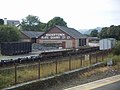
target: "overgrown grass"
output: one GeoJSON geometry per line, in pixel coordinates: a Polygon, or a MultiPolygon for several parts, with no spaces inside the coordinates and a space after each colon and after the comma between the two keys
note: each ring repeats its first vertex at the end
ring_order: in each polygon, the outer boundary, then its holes
{"type": "Polygon", "coordinates": [[[119,64],[120,62],[120,55],[116,55],[112,57],[114,64],[119,64]]]}
{"type": "Polygon", "coordinates": [[[37,79],[37,65],[35,65],[37,64],[25,67],[18,67],[17,70],[17,78],[18,80],[17,79],[18,83],[26,81],[31,81],[29,80],[37,79]]]}
{"type": "Polygon", "coordinates": [[[60,61],[58,62],[57,73],[62,73],[69,70],[69,64],[68,60],[63,60],[65,61],[60,61]]]}
{"type": "Polygon", "coordinates": [[[55,74],[55,65],[56,67],[55,62],[52,63],[42,64],[40,66],[40,73],[41,77],[40,75],[41,78],[53,75],[55,74]]]}
{"type": "MultiPolygon", "coordinates": [[[[84,67],[89,66],[90,66],[90,60],[88,59],[85,60],[85,58],[83,55],[82,59],[79,55],[78,57],[65,58],[64,60],[58,60],[57,63],[57,74],[60,73],[61,73],[71,70],[84,67]]],[[[28,81],[37,79],[38,77],[38,64],[33,64],[35,65],[31,65],[20,67],[18,65],[17,70],[17,83],[20,83],[28,81]]],[[[14,73],[15,75],[14,69],[10,69],[8,70],[3,70],[1,71],[0,69],[0,89],[6,87],[13,85],[15,80],[14,81],[15,76],[14,73]]],[[[52,62],[46,63],[41,63],[40,66],[40,78],[42,78],[54,75],[56,74],[56,61],[52,62]]],[[[91,58],[91,64],[95,64],[96,62],[96,57],[93,55],[91,58]]],[[[100,63],[102,59],[99,57],[98,56],[98,60],[100,63]]],[[[105,58],[104,59],[105,61],[105,58]]]]}
{"type": "Polygon", "coordinates": [[[6,87],[10,86],[14,84],[14,70],[12,69],[7,69],[9,70],[4,70],[0,71],[0,88],[6,87]]]}

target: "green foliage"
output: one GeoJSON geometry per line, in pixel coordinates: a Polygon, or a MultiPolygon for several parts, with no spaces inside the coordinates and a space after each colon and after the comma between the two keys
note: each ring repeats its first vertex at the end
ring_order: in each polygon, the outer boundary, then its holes
{"type": "Polygon", "coordinates": [[[20,38],[20,34],[19,30],[15,27],[3,25],[1,25],[0,28],[0,43],[3,42],[9,42],[18,41],[20,38]]]}
{"type": "Polygon", "coordinates": [[[55,17],[52,19],[47,23],[40,22],[39,17],[30,15],[29,15],[24,19],[22,19],[21,25],[20,25],[22,30],[33,31],[45,31],[52,27],[56,25],[65,26],[67,26],[67,23],[62,19],[64,18],[56,17],[55,17]]]}
{"type": "Polygon", "coordinates": [[[99,37],[102,38],[115,38],[116,40],[120,40],[120,25],[116,26],[112,25],[110,27],[106,27],[102,28],[101,32],[99,33],[99,37]]]}
{"type": "Polygon", "coordinates": [[[116,55],[120,55],[120,43],[119,41],[113,51],[113,54],[116,55]]]}
{"type": "Polygon", "coordinates": [[[93,37],[97,37],[98,35],[98,30],[95,29],[91,31],[90,36],[93,37]]]}
{"type": "Polygon", "coordinates": [[[40,22],[40,27],[39,25],[40,31],[46,31],[46,25],[48,24],[40,22]]]}
{"type": "Polygon", "coordinates": [[[39,31],[40,30],[39,26],[40,28],[40,22],[39,17],[31,15],[29,15],[24,19],[22,19],[21,25],[20,25],[22,30],[33,31],[39,31]]]}
{"type": "Polygon", "coordinates": [[[2,19],[0,19],[0,25],[3,25],[4,24],[4,20],[2,19]]]}
{"type": "Polygon", "coordinates": [[[112,57],[113,59],[113,63],[116,64],[120,63],[120,55],[116,55],[112,57]]]}
{"type": "Polygon", "coordinates": [[[54,18],[50,20],[47,24],[46,29],[48,29],[55,26],[55,25],[66,26],[67,26],[67,23],[62,19],[64,18],[58,17],[54,17],[54,18]]]}
{"type": "Polygon", "coordinates": [[[107,34],[108,27],[104,27],[104,29],[103,27],[100,33],[99,32],[99,37],[102,38],[107,38],[108,36],[108,32],[107,34]]]}

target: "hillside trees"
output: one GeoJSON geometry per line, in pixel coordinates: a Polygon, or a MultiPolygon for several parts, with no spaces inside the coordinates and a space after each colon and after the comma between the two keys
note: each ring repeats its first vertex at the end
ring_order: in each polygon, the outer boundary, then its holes
{"type": "Polygon", "coordinates": [[[99,37],[102,38],[115,38],[116,40],[120,40],[120,25],[116,26],[112,25],[110,27],[106,27],[102,28],[101,32],[99,33],[99,37]]]}
{"type": "Polygon", "coordinates": [[[108,36],[108,32],[107,34],[108,27],[104,27],[103,29],[102,27],[101,33],[100,31],[99,36],[101,39],[109,37],[108,36]]]}
{"type": "Polygon", "coordinates": [[[98,35],[98,30],[95,29],[91,31],[90,36],[93,37],[97,37],[98,35]]]}

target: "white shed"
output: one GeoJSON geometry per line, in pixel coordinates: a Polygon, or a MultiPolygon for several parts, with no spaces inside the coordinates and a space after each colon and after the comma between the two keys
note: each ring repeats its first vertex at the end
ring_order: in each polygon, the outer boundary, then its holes
{"type": "Polygon", "coordinates": [[[101,50],[105,50],[110,49],[114,47],[115,47],[116,43],[116,40],[113,38],[105,38],[107,39],[103,39],[99,41],[100,49],[101,50]]]}

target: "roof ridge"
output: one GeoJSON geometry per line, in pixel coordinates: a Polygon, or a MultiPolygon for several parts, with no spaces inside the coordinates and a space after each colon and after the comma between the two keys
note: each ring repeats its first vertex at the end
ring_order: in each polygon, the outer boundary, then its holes
{"type": "MultiPolygon", "coordinates": [[[[61,28],[59,27],[63,27],[68,28],[64,26],[55,25],[64,32],[71,36],[69,33],[61,28]]],[[[73,36],[73,38],[74,38],[74,37],[73,36]]]]}
{"type": "Polygon", "coordinates": [[[23,31],[30,32],[44,32],[42,31],[33,31],[21,30],[21,31],[25,32],[23,31]]]}
{"type": "Polygon", "coordinates": [[[56,27],[57,27],[63,31],[66,32],[66,33],[74,38],[78,38],[85,37],[83,34],[76,30],[76,29],[64,26],[60,26],[56,25],[56,27]]]}
{"type": "Polygon", "coordinates": [[[37,31],[39,32],[33,31],[21,31],[23,34],[31,38],[33,37],[37,37],[41,36],[44,32],[41,32],[37,31]]]}

